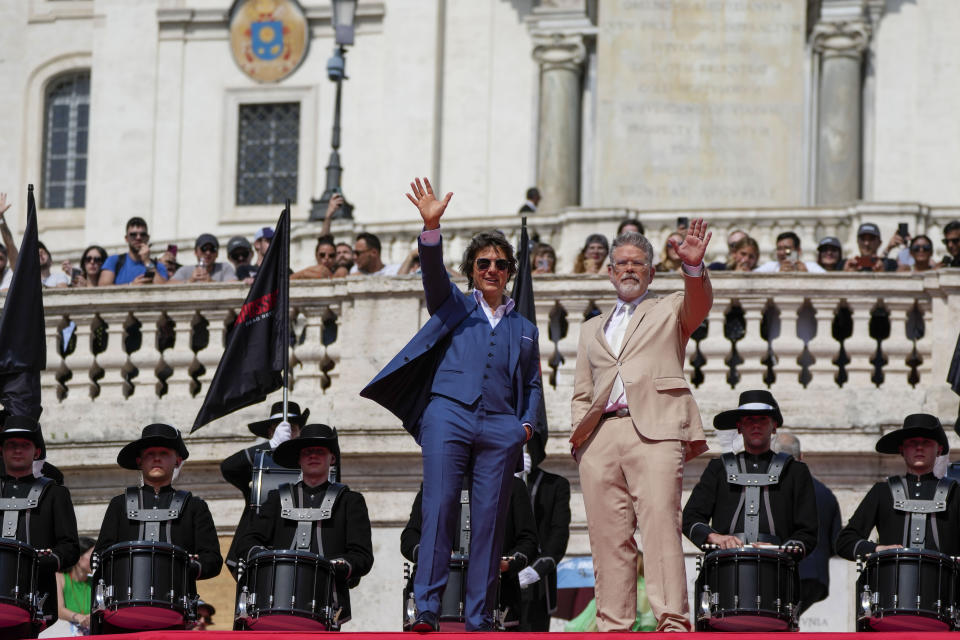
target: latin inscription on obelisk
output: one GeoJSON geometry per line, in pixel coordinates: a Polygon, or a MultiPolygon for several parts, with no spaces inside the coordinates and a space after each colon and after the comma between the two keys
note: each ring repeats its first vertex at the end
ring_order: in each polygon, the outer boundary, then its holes
{"type": "Polygon", "coordinates": [[[596,203],[601,206],[624,206],[640,208],[787,206],[803,204],[803,135],[805,0],[603,0],[599,5],[595,186],[596,203]]]}

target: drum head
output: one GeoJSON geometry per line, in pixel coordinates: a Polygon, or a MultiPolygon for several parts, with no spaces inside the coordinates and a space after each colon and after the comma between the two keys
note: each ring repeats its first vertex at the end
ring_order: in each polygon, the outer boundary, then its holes
{"type": "Polygon", "coordinates": [[[105,611],[104,620],[110,624],[122,628],[134,630],[153,630],[182,625],[184,620],[183,615],[173,609],[145,606],[134,606],[112,611],[105,611]]]}
{"type": "Polygon", "coordinates": [[[286,614],[267,614],[256,618],[252,618],[247,621],[247,625],[251,630],[258,631],[328,631],[327,625],[320,621],[310,618],[286,614]]]}
{"type": "Polygon", "coordinates": [[[0,603],[0,628],[4,628],[28,622],[32,619],[29,611],[14,604],[0,603]]]}
{"type": "Polygon", "coordinates": [[[913,614],[904,614],[902,615],[894,615],[886,617],[870,619],[869,624],[872,629],[879,632],[911,632],[916,631],[935,632],[950,631],[950,625],[936,618],[924,617],[913,614]]]}

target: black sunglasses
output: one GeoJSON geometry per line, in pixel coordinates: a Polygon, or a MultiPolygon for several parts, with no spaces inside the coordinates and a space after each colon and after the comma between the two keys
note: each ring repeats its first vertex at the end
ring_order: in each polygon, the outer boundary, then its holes
{"type": "Polygon", "coordinates": [[[492,263],[500,271],[507,271],[509,264],[508,260],[502,258],[500,259],[492,260],[488,258],[479,258],[475,260],[475,262],[477,268],[482,271],[488,270],[492,263]]]}
{"type": "Polygon", "coordinates": [[[917,245],[913,245],[910,249],[911,251],[920,252],[918,251],[928,252],[932,252],[932,246],[928,244],[919,244],[917,245]]]}

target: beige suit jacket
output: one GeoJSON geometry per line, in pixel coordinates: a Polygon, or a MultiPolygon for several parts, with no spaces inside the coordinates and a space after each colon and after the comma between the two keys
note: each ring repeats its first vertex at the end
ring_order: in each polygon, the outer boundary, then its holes
{"type": "Polygon", "coordinates": [[[680,440],[686,443],[686,460],[692,459],[707,450],[700,413],[683,373],[686,346],[692,332],[700,325],[712,306],[712,289],[706,268],[700,277],[684,276],[685,290],[664,296],[647,295],[635,310],[625,333],[620,353],[613,352],[604,335],[604,326],[616,306],[584,323],[580,331],[572,407],[572,435],[570,441],[574,447],[581,447],[599,423],[618,372],[623,382],[632,421],[640,434],[652,440],[680,440]]]}

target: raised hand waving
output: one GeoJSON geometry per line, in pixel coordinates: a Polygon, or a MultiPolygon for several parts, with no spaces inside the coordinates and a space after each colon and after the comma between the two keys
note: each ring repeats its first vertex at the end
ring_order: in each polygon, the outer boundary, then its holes
{"type": "Polygon", "coordinates": [[[690,223],[687,233],[682,244],[678,245],[675,240],[670,240],[670,243],[676,251],[683,262],[690,266],[699,266],[702,262],[709,242],[712,236],[712,232],[709,232],[707,223],[701,218],[694,218],[690,223]]]}
{"type": "Polygon", "coordinates": [[[407,193],[407,198],[417,207],[424,222],[425,229],[429,230],[438,228],[440,220],[453,195],[451,191],[441,200],[437,200],[429,179],[423,177],[423,185],[419,177],[410,183],[413,194],[407,193]]]}

